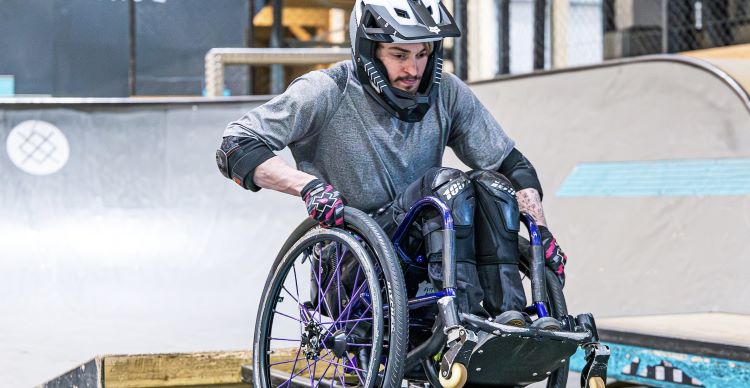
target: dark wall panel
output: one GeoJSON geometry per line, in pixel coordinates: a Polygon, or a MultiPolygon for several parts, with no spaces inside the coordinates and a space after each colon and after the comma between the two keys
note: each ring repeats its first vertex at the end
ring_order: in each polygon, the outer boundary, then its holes
{"type": "Polygon", "coordinates": [[[15,75],[16,94],[47,94],[55,96],[77,96],[110,97],[127,95],[128,60],[128,18],[127,1],[79,0],[2,0],[0,8],[0,74],[15,75]]]}
{"type": "Polygon", "coordinates": [[[15,90],[17,94],[52,94],[53,68],[53,35],[50,27],[53,23],[53,13],[54,5],[53,1],[37,0],[2,0],[0,7],[0,74],[15,75],[15,90]]]}
{"type": "MultiPolygon", "coordinates": [[[[55,96],[118,97],[128,96],[129,37],[128,0],[0,0],[0,74],[15,75],[16,94],[46,94],[55,96]]],[[[245,47],[245,32],[249,26],[248,9],[250,0],[150,0],[136,2],[137,34],[137,74],[136,93],[140,95],[200,95],[203,89],[204,57],[209,49],[215,47],[245,47]]],[[[226,74],[227,84],[232,94],[245,94],[247,90],[247,73],[244,67],[229,67],[226,74]]]]}
{"type": "MultiPolygon", "coordinates": [[[[165,2],[140,2],[136,4],[137,36],[137,73],[136,94],[141,95],[197,95],[202,93],[204,78],[204,57],[208,50],[215,47],[245,47],[245,32],[248,25],[248,0],[186,0],[174,1],[170,0],[165,2]]],[[[233,69],[227,74],[228,86],[234,94],[244,94],[247,89],[247,74],[243,70],[239,75],[233,69]]]]}
{"type": "Polygon", "coordinates": [[[55,95],[66,96],[111,97],[128,95],[128,62],[129,58],[128,15],[128,1],[56,0],[55,5],[55,15],[56,19],[54,31],[55,47],[55,72],[54,87],[55,95]]]}

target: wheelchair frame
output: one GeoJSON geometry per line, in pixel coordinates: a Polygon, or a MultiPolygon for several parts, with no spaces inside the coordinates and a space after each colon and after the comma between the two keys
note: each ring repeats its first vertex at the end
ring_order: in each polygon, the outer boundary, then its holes
{"type": "MultiPolygon", "coordinates": [[[[408,371],[421,364],[425,371],[427,380],[434,386],[461,387],[468,378],[468,368],[479,337],[469,328],[476,328],[485,339],[490,335],[511,340],[522,340],[550,341],[568,346],[582,347],[586,352],[586,363],[581,379],[581,387],[601,387],[605,385],[609,352],[607,347],[599,343],[594,320],[592,314],[581,314],[576,317],[568,315],[561,317],[562,330],[555,331],[534,327],[518,327],[496,323],[489,319],[459,311],[455,302],[456,288],[455,230],[450,209],[439,198],[428,196],[417,202],[408,210],[393,236],[391,243],[397,257],[406,264],[423,263],[425,258],[419,256],[413,259],[405,252],[401,244],[409,228],[417,216],[427,208],[435,208],[442,216],[443,249],[442,262],[443,288],[435,292],[413,298],[406,301],[408,311],[437,303],[442,330],[435,330],[428,340],[408,352],[404,359],[404,370],[408,371]],[[439,377],[430,372],[431,366],[427,359],[440,352],[439,377]]],[[[531,282],[532,304],[526,310],[540,319],[550,317],[545,279],[545,266],[541,239],[538,227],[533,218],[524,213],[521,217],[529,233],[531,256],[529,268],[531,282]]],[[[257,338],[262,317],[259,313],[256,328],[256,347],[259,342],[257,338]]],[[[371,245],[378,242],[366,241],[371,245]]],[[[254,362],[256,368],[260,365],[254,362]]],[[[280,256],[284,254],[283,248],[280,256]]]]}
{"type": "MultiPolygon", "coordinates": [[[[392,240],[396,253],[406,264],[415,262],[402,248],[401,243],[408,229],[418,214],[427,208],[433,207],[441,213],[443,225],[443,253],[442,257],[443,281],[443,290],[407,300],[407,305],[410,310],[438,303],[449,350],[440,362],[440,373],[442,378],[449,379],[454,371],[453,365],[457,363],[467,365],[476,341],[476,335],[461,325],[462,322],[468,323],[486,332],[501,336],[555,340],[565,342],[573,341],[587,350],[587,364],[582,377],[582,387],[589,387],[596,378],[606,381],[606,369],[609,353],[607,346],[599,344],[594,320],[592,314],[582,314],[575,318],[569,316],[564,319],[563,326],[572,329],[576,328],[575,323],[578,323],[579,332],[568,332],[550,331],[533,328],[520,328],[496,323],[472,314],[458,312],[453,299],[456,295],[455,229],[450,209],[438,197],[428,196],[416,202],[408,211],[396,231],[392,240]]],[[[532,304],[525,311],[534,311],[539,318],[549,317],[545,275],[545,265],[541,238],[538,226],[533,218],[526,213],[522,213],[521,218],[529,233],[532,258],[530,265],[532,304]]],[[[438,345],[442,345],[444,336],[438,330],[427,343],[429,346],[418,348],[407,355],[406,362],[406,369],[416,364],[417,360],[435,352],[438,345]]],[[[416,262],[422,262],[424,258],[418,257],[416,262]]]]}

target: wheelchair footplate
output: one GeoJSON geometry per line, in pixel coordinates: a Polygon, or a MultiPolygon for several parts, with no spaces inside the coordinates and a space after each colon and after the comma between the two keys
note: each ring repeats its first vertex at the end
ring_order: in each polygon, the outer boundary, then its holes
{"type": "MultiPolygon", "coordinates": [[[[469,314],[460,314],[463,321],[479,329],[478,340],[471,354],[467,367],[469,374],[468,383],[476,386],[487,385],[528,385],[545,379],[557,369],[566,365],[570,356],[574,354],[579,346],[587,348],[602,346],[597,342],[595,328],[577,322],[573,316],[563,317],[563,328],[559,330],[549,330],[532,327],[519,327],[501,324],[469,314]]],[[[599,356],[596,370],[606,381],[606,360],[599,356]]]]}

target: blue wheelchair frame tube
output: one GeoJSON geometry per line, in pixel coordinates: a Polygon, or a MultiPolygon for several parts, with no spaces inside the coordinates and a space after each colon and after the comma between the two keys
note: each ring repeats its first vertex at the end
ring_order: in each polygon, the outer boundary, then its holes
{"type": "MultiPolygon", "coordinates": [[[[412,259],[404,251],[400,244],[409,227],[419,213],[428,206],[436,208],[441,214],[443,218],[443,281],[444,289],[438,292],[427,294],[407,301],[410,310],[428,305],[446,296],[456,296],[456,290],[455,230],[452,216],[449,208],[439,199],[431,195],[418,201],[411,207],[398,227],[392,240],[395,250],[401,259],[408,263],[413,263],[412,259]]],[[[549,316],[547,305],[545,277],[545,267],[541,237],[538,226],[533,218],[526,213],[522,213],[521,218],[529,232],[532,255],[530,266],[532,285],[532,296],[533,306],[539,318],[549,316]]]]}
{"type": "Polygon", "coordinates": [[[447,296],[455,296],[456,284],[456,278],[455,269],[456,265],[455,252],[455,231],[453,219],[450,210],[445,203],[436,197],[428,196],[418,201],[411,207],[398,227],[392,240],[396,252],[405,262],[410,263],[412,262],[411,258],[401,248],[400,244],[407,230],[419,213],[428,206],[436,208],[441,214],[443,219],[443,281],[443,290],[438,292],[425,295],[408,301],[408,305],[410,309],[421,307],[437,301],[441,298],[447,296]]]}
{"type": "Polygon", "coordinates": [[[545,268],[542,243],[538,226],[536,222],[531,216],[526,213],[522,213],[521,218],[527,228],[529,233],[532,258],[530,265],[531,279],[532,299],[534,307],[539,318],[550,316],[549,315],[547,307],[545,268]]]}

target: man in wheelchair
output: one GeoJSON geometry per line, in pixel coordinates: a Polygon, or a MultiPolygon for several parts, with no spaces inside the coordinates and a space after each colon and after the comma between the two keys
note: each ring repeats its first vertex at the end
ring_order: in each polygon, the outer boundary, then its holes
{"type": "MultiPolygon", "coordinates": [[[[216,157],[221,173],[252,192],[265,188],[303,197],[309,216],[325,227],[344,226],[345,206],[368,212],[391,238],[411,207],[425,197],[437,197],[449,208],[455,228],[455,298],[458,311],[482,317],[499,324],[518,327],[531,326],[519,266],[519,234],[521,213],[527,214],[538,225],[545,265],[553,271],[561,285],[565,282],[564,268],[567,259],[547,225],[542,206],[543,191],[534,168],[467,86],[451,73],[443,73],[443,38],[461,36],[457,25],[440,0],[356,0],[350,21],[353,61],[341,62],[326,70],[314,71],[295,80],[284,93],[228,125],[216,157]],[[461,161],[474,170],[467,172],[440,166],[445,147],[451,147],[461,161]],[[297,163],[294,169],[273,153],[289,146],[297,163]]],[[[443,216],[433,209],[419,215],[417,235],[408,237],[434,289],[443,289],[443,216]]],[[[328,281],[321,270],[320,285],[328,281]]],[[[325,258],[322,251],[314,256],[319,260],[325,258]]]]}

